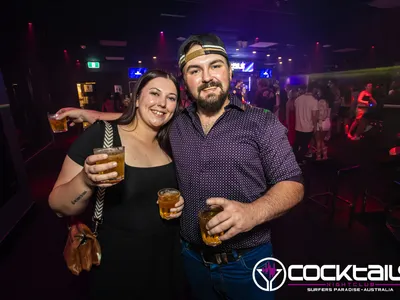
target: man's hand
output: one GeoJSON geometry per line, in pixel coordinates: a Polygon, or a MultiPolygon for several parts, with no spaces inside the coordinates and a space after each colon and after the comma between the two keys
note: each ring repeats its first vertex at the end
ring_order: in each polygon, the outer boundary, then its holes
{"type": "Polygon", "coordinates": [[[97,111],[81,109],[79,108],[69,107],[68,107],[60,109],[56,114],[58,119],[62,119],[67,117],[67,118],[72,121],[69,126],[74,126],[75,124],[84,122],[88,122],[92,125],[96,121],[99,113],[97,111]]]}
{"type": "Polygon", "coordinates": [[[257,224],[256,220],[251,204],[243,203],[236,201],[223,198],[209,198],[206,203],[211,206],[221,206],[223,209],[223,211],[219,213],[214,217],[207,223],[206,227],[210,235],[215,235],[224,232],[224,233],[219,239],[222,241],[227,240],[235,236],[240,233],[249,231],[254,228],[257,224]]]}

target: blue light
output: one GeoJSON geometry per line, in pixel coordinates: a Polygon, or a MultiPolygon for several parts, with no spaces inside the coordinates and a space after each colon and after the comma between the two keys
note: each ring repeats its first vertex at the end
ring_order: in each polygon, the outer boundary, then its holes
{"type": "Polygon", "coordinates": [[[243,72],[253,72],[254,70],[254,63],[255,62],[251,63],[245,66],[245,70],[244,68],[243,72]]]}
{"type": "Polygon", "coordinates": [[[261,69],[260,72],[260,78],[272,78],[272,69],[261,69]]]}
{"type": "Polygon", "coordinates": [[[231,67],[233,71],[242,72],[250,73],[254,71],[254,62],[247,63],[243,62],[231,62],[231,67]]]}
{"type": "Polygon", "coordinates": [[[147,72],[148,69],[146,68],[129,68],[128,71],[128,75],[129,79],[136,79],[140,78],[143,74],[147,72]]]}

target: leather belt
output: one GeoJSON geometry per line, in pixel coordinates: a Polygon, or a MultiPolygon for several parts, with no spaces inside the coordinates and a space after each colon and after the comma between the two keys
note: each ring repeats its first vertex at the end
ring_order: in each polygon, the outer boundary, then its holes
{"type": "Polygon", "coordinates": [[[209,265],[210,264],[215,264],[219,265],[226,264],[237,261],[246,253],[250,251],[255,248],[233,249],[224,251],[205,248],[201,246],[193,244],[187,243],[187,248],[197,253],[201,256],[204,263],[209,265]]]}

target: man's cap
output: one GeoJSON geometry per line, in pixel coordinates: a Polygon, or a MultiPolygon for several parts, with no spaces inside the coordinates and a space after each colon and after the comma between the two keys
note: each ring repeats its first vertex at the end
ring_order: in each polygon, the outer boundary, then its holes
{"type": "Polygon", "coordinates": [[[218,54],[224,56],[228,61],[228,56],[224,44],[220,38],[214,34],[203,34],[199,35],[192,35],[180,46],[178,54],[179,56],[179,66],[182,71],[187,62],[199,56],[211,54],[218,54]],[[189,45],[193,43],[200,45],[202,49],[197,50],[187,55],[186,54],[185,49],[186,51],[190,50],[185,48],[189,45]]]}

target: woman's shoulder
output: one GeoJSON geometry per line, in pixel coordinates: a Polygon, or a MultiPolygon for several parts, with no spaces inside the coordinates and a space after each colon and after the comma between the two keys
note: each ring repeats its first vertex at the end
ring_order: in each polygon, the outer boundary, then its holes
{"type": "Polygon", "coordinates": [[[67,155],[73,160],[82,166],[87,156],[93,154],[93,149],[102,147],[104,136],[104,130],[105,126],[103,121],[97,121],[90,126],[82,133],[77,137],[70,147],[67,155]]]}

